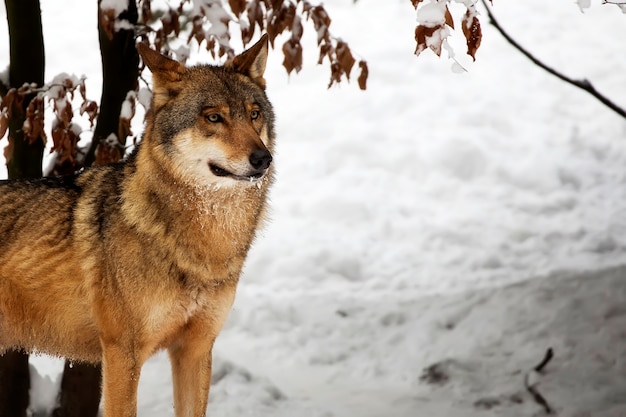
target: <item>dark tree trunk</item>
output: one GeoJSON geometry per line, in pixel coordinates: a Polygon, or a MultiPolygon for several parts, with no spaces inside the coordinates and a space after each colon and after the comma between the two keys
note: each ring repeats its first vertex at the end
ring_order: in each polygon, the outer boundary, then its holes
{"type": "Polygon", "coordinates": [[[93,417],[97,416],[99,407],[100,397],[101,366],[88,364],[71,364],[66,362],[64,367],[63,378],[61,384],[61,392],[59,396],[59,407],[53,411],[53,417],[93,417]]]}
{"type": "Polygon", "coordinates": [[[21,352],[11,351],[7,351],[0,359],[0,417],[26,417],[26,413],[29,403],[29,393],[30,385],[28,355],[21,352]]]}
{"type": "MultiPolygon", "coordinates": [[[[95,163],[100,165],[123,157],[126,137],[120,134],[119,121],[121,108],[128,92],[137,89],[139,72],[138,73],[139,57],[135,45],[135,35],[133,30],[120,30],[112,32],[108,31],[103,22],[102,14],[99,8],[98,25],[103,77],[102,93],[98,118],[90,148],[86,156],[85,165],[89,166],[95,163]],[[120,147],[112,149],[104,142],[112,133],[117,137],[120,147]]],[[[138,12],[135,0],[130,0],[127,10],[118,17],[135,25],[138,20],[138,12]]]]}
{"type": "MultiPolygon", "coordinates": [[[[44,81],[44,47],[42,31],[40,5],[39,0],[5,0],[10,42],[9,88],[19,88],[25,83],[34,83],[38,86],[42,86],[44,81]]],[[[12,155],[7,162],[9,178],[35,178],[42,176],[42,161],[44,146],[43,140],[39,137],[31,143],[25,142],[22,127],[25,118],[26,108],[32,97],[27,97],[20,103],[15,103],[12,109],[12,117],[9,123],[9,139],[13,149],[12,155]]]]}
{"type": "MultiPolygon", "coordinates": [[[[42,87],[44,78],[44,49],[39,0],[5,0],[10,42],[10,57],[9,80],[9,88],[19,88],[25,83],[33,83],[42,87]]],[[[39,137],[31,143],[25,141],[22,129],[28,104],[32,98],[28,96],[18,102],[14,102],[11,109],[12,116],[9,122],[9,139],[12,149],[7,162],[9,178],[35,178],[42,176],[42,161],[44,146],[43,140],[39,137]]],[[[30,380],[28,355],[21,352],[8,351],[0,359],[0,417],[25,417],[29,401],[30,380]]]]}

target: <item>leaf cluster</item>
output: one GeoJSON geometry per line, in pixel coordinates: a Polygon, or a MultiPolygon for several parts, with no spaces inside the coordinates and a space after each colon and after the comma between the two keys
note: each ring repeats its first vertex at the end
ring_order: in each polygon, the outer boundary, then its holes
{"type": "MultiPolygon", "coordinates": [[[[76,91],[81,96],[78,111],[81,116],[85,115],[92,128],[98,113],[98,106],[96,102],[88,99],[86,95],[85,78],[80,78],[66,74],[59,74],[49,83],[41,87],[31,84],[25,84],[19,88],[12,88],[7,91],[0,103],[0,138],[6,134],[11,120],[24,120],[21,129],[25,140],[32,143],[40,139],[45,143],[48,139],[45,129],[45,113],[47,108],[51,108],[54,118],[51,125],[52,151],[57,152],[57,159],[59,163],[69,163],[76,166],[79,162],[79,154],[77,146],[82,129],[74,120],[75,112],[72,104],[76,91]],[[24,102],[28,103],[24,112],[24,102]]],[[[9,160],[12,154],[11,146],[5,152],[5,157],[9,160]]],[[[9,137],[10,144],[13,138],[9,137]]]]}

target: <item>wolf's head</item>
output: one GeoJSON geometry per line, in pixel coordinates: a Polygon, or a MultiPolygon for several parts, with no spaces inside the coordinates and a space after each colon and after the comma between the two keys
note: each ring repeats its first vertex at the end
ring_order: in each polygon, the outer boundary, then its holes
{"type": "Polygon", "coordinates": [[[144,44],[138,44],[138,50],[144,62],[153,73],[153,97],[144,140],[149,142],[152,155],[157,161],[182,177],[185,181],[200,185],[234,186],[253,183],[265,176],[271,166],[274,134],[273,125],[274,116],[271,105],[265,93],[265,81],[263,77],[268,53],[267,34],[260,41],[224,66],[202,65],[187,67],[152,50],[144,44]]]}

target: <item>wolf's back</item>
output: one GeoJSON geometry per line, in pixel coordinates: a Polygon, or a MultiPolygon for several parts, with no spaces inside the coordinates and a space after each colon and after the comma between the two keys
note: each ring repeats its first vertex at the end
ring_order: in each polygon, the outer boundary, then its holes
{"type": "Polygon", "coordinates": [[[20,247],[28,247],[34,258],[41,258],[39,252],[43,250],[65,250],[71,243],[76,226],[75,219],[76,211],[80,206],[84,207],[87,201],[92,211],[94,223],[100,222],[110,209],[109,204],[117,200],[120,187],[121,175],[114,175],[121,170],[122,164],[102,168],[89,170],[82,174],[74,176],[16,180],[0,180],[0,263],[7,260],[8,255],[12,252],[11,248],[20,247]]]}
{"type": "Polygon", "coordinates": [[[113,167],[90,170],[81,175],[59,178],[0,181],[0,351],[15,346],[37,349],[39,345],[45,344],[49,352],[89,359],[97,360],[100,349],[96,330],[90,312],[90,286],[83,269],[84,248],[94,246],[83,241],[87,238],[97,241],[102,238],[104,217],[110,217],[108,204],[117,198],[110,193],[117,188],[115,171],[119,168],[113,167]],[[80,207],[89,207],[92,225],[78,225],[76,219],[80,207]],[[42,340],[42,334],[48,335],[42,340]]]}

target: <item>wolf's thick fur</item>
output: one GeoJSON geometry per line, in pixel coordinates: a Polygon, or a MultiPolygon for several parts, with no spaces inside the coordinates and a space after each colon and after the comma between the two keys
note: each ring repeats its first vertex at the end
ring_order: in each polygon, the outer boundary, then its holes
{"type": "Polygon", "coordinates": [[[12,348],[49,353],[80,361],[103,362],[104,417],[136,416],[136,391],[142,364],[159,349],[168,349],[172,367],[176,417],[205,416],[211,373],[211,348],[230,310],[244,260],[265,210],[267,190],[272,181],[271,153],[274,137],[272,108],[266,96],[263,76],[267,55],[266,37],[224,67],[200,66],[188,68],[141,45],[137,48],[153,74],[153,100],[142,142],[125,162],[87,170],[74,177],[0,182],[0,350],[12,348]]]}

